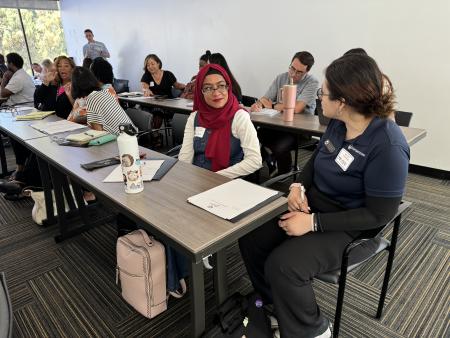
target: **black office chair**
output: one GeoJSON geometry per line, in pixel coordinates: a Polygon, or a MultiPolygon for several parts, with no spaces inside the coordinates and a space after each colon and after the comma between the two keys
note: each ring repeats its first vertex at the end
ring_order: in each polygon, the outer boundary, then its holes
{"type": "Polygon", "coordinates": [[[171,93],[173,98],[177,98],[181,96],[179,95],[181,95],[183,91],[173,87],[171,89],[171,93]]]}
{"type": "Polygon", "coordinates": [[[173,116],[171,124],[172,126],[172,131],[173,147],[167,153],[166,151],[166,155],[174,157],[178,157],[178,154],[181,148],[181,143],[182,145],[184,135],[184,131],[189,115],[181,114],[177,113],[173,116]]]}
{"type": "Polygon", "coordinates": [[[13,313],[10,299],[6,282],[5,275],[2,271],[0,274],[0,338],[12,338],[13,322],[13,313]]]}
{"type": "Polygon", "coordinates": [[[343,253],[342,259],[341,268],[336,270],[320,274],[315,278],[328,283],[339,284],[337,301],[333,329],[333,337],[338,337],[343,304],[346,281],[347,274],[373,257],[385,250],[389,251],[385,273],[384,280],[381,291],[376,317],[377,319],[381,318],[383,308],[386,295],[388,288],[389,280],[394,258],[399,228],[401,221],[401,215],[410,207],[411,203],[407,201],[402,201],[396,214],[381,230],[372,237],[360,237],[348,244],[343,253]],[[369,244],[369,242],[376,247],[375,252],[362,258],[361,261],[348,265],[349,256],[352,251],[364,244],[369,244]],[[394,222],[391,241],[389,241],[383,237],[383,232],[394,222]]]}
{"type": "Polygon", "coordinates": [[[115,90],[117,94],[125,92],[129,92],[129,80],[122,79],[118,79],[114,78],[113,81],[113,87],[115,90]]]}
{"type": "Polygon", "coordinates": [[[135,126],[137,127],[140,134],[146,132],[148,133],[143,134],[138,137],[138,141],[139,145],[149,148],[151,148],[152,143],[151,140],[151,132],[158,132],[167,128],[152,129],[152,115],[150,112],[141,110],[134,108],[129,108],[125,111],[135,126]]]}
{"type": "Polygon", "coordinates": [[[395,119],[396,123],[400,126],[408,127],[410,123],[413,113],[411,112],[400,111],[396,111],[395,114],[395,119]]]}
{"type": "Polygon", "coordinates": [[[242,95],[242,104],[247,107],[249,107],[255,103],[258,99],[255,97],[250,96],[242,95]]]}

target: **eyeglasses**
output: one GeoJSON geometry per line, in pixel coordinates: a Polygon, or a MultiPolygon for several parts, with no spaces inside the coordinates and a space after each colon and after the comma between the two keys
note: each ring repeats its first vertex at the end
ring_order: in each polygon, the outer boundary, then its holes
{"type": "Polygon", "coordinates": [[[320,87],[317,91],[317,98],[320,100],[322,100],[323,96],[330,96],[330,94],[327,94],[323,93],[323,89],[321,88],[320,87]]]}
{"type": "Polygon", "coordinates": [[[291,65],[289,68],[289,72],[294,76],[300,76],[304,74],[305,73],[304,71],[300,71],[295,68],[291,65]]]}
{"type": "Polygon", "coordinates": [[[225,84],[221,84],[216,87],[210,86],[206,86],[202,88],[202,93],[208,95],[212,95],[214,91],[216,91],[217,89],[218,92],[223,94],[227,92],[229,87],[229,86],[225,84]]]}

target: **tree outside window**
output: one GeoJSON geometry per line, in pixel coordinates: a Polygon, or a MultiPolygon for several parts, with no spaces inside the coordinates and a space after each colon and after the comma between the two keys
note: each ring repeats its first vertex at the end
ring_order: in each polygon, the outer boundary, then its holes
{"type": "MultiPolygon", "coordinates": [[[[47,58],[51,60],[60,55],[66,55],[66,48],[62,26],[59,11],[49,10],[36,10],[22,9],[21,13],[26,36],[32,63],[40,63],[47,58]]],[[[5,56],[11,52],[15,52],[21,55],[25,61],[24,65],[24,69],[31,74],[31,68],[19,15],[18,9],[0,8],[0,53],[5,56]]]]}

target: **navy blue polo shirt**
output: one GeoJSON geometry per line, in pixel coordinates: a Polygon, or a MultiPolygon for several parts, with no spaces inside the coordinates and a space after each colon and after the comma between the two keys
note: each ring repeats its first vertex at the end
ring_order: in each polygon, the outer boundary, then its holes
{"type": "Polygon", "coordinates": [[[346,127],[342,121],[336,120],[331,120],[326,131],[319,144],[319,150],[314,163],[314,182],[318,189],[334,200],[339,202],[348,209],[363,207],[365,203],[365,196],[390,198],[402,196],[404,192],[410,156],[409,146],[402,132],[395,122],[389,119],[383,119],[375,117],[363,133],[355,139],[345,141],[346,127]]]}

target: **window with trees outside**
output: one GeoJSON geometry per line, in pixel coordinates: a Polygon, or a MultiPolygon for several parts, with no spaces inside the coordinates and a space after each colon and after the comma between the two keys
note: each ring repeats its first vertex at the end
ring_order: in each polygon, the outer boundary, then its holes
{"type": "Polygon", "coordinates": [[[0,53],[6,57],[7,53],[15,52],[21,55],[24,60],[24,69],[32,76],[31,63],[36,63],[40,64],[44,59],[48,59],[52,60],[59,55],[66,55],[66,48],[59,10],[20,9],[14,8],[0,8],[0,53]]]}

